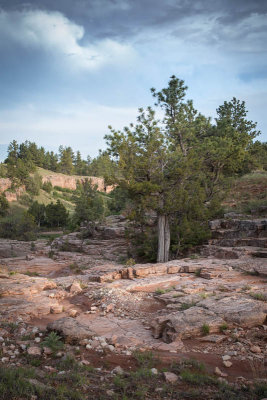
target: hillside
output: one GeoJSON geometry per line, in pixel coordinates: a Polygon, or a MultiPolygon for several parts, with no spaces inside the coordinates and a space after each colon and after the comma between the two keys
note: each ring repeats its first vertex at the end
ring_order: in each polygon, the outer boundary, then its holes
{"type": "Polygon", "coordinates": [[[98,177],[86,176],[70,175],[66,175],[62,173],[57,173],[38,167],[37,170],[38,174],[42,177],[43,184],[45,182],[50,182],[54,186],[58,186],[64,189],[69,189],[74,190],[76,189],[77,181],[82,181],[86,179],[90,179],[94,185],[98,185],[98,190],[102,192],[110,192],[112,189],[111,185],[106,187],[103,178],[98,177]]]}
{"type": "MultiPolygon", "coordinates": [[[[112,190],[112,186],[105,186],[104,178],[87,176],[70,175],[66,175],[61,173],[57,173],[41,168],[37,167],[36,171],[42,178],[42,183],[51,182],[52,186],[73,191],[76,189],[77,183],[79,181],[83,181],[87,179],[91,180],[92,184],[97,186],[99,191],[103,192],[108,193],[112,190]]],[[[73,210],[73,205],[71,201],[71,193],[63,193],[56,188],[53,192],[57,192],[54,197],[52,193],[50,194],[41,189],[39,195],[34,197],[34,199],[41,203],[47,204],[59,197],[68,210],[73,210]]],[[[15,190],[10,190],[12,182],[9,178],[0,178],[0,193],[5,192],[6,197],[9,202],[17,202],[20,196],[21,196],[25,193],[25,189],[23,186],[15,190]]]]}
{"type": "Polygon", "coordinates": [[[231,187],[227,195],[223,205],[225,212],[234,212],[255,215],[253,214],[267,215],[267,171],[258,171],[239,177],[232,181],[231,187]]]}

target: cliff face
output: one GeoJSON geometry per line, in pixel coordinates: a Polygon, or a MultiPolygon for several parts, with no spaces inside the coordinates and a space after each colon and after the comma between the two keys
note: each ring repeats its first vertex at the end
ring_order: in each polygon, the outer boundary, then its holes
{"type": "MultiPolygon", "coordinates": [[[[42,181],[43,183],[47,182],[51,182],[52,186],[57,186],[68,189],[75,190],[77,186],[77,182],[81,182],[87,179],[91,180],[92,184],[97,186],[99,191],[109,193],[113,190],[114,186],[105,186],[103,178],[96,177],[82,176],[70,176],[62,174],[52,173],[48,175],[42,176],[42,181]]],[[[8,178],[0,178],[0,193],[4,192],[6,197],[9,202],[17,201],[19,196],[25,192],[25,187],[23,186],[17,189],[13,193],[7,189],[10,189],[12,184],[11,180],[8,178]]]]}
{"type": "Polygon", "coordinates": [[[0,178],[0,193],[1,193],[9,189],[10,187],[11,189],[11,184],[12,184],[11,180],[8,178],[0,178]]]}
{"type": "Polygon", "coordinates": [[[22,195],[25,191],[25,187],[24,185],[16,189],[14,190],[16,191],[11,191],[7,190],[10,189],[12,185],[12,183],[10,179],[8,178],[0,178],[0,193],[2,193],[4,192],[6,199],[10,202],[19,200],[18,199],[18,197],[22,195]]]}
{"type": "Polygon", "coordinates": [[[42,178],[43,183],[46,182],[51,182],[52,186],[57,186],[68,189],[75,190],[77,186],[77,182],[81,182],[86,180],[87,179],[91,180],[91,181],[93,185],[97,185],[99,191],[109,193],[114,188],[111,186],[105,186],[103,178],[96,177],[82,176],[69,176],[61,174],[50,174],[52,175],[47,175],[42,178]]]}

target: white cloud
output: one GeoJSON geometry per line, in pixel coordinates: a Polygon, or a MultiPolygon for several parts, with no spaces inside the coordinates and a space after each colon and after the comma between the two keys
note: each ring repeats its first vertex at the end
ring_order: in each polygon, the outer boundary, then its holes
{"type": "Polygon", "coordinates": [[[52,147],[58,148],[59,144],[70,146],[75,150],[80,150],[84,157],[87,155],[95,156],[100,148],[105,148],[104,135],[108,133],[108,125],[112,125],[116,129],[121,129],[130,123],[136,121],[137,109],[133,107],[124,108],[120,107],[110,107],[86,102],[81,103],[61,106],[45,109],[32,104],[22,105],[16,108],[4,110],[0,111],[0,121],[1,143],[8,143],[14,139],[20,142],[27,140],[34,141],[38,144],[47,148],[52,147]]]}
{"type": "Polygon", "coordinates": [[[22,46],[35,50],[43,50],[61,59],[67,65],[81,69],[93,69],[98,68],[106,64],[122,64],[130,62],[134,57],[134,52],[130,45],[120,43],[116,41],[109,39],[100,40],[94,43],[81,44],[80,42],[84,37],[84,28],[71,21],[59,12],[52,12],[37,10],[33,11],[16,11],[10,12],[0,11],[0,41],[12,41],[22,46]]]}

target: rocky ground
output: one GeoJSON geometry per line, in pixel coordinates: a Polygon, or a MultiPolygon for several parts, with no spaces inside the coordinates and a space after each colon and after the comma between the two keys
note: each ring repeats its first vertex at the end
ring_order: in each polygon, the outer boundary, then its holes
{"type": "MultiPolygon", "coordinates": [[[[267,220],[233,217],[211,222],[213,236],[209,244],[201,248],[201,254],[161,264],[147,264],[123,265],[118,263],[118,257],[126,255],[127,243],[124,237],[125,220],[121,217],[108,218],[107,225],[100,227],[92,238],[85,240],[75,233],[56,239],[52,244],[40,239],[34,244],[5,240],[0,241],[0,312],[1,316],[0,339],[0,363],[3,372],[6,367],[18,368],[28,365],[34,366],[37,372],[29,396],[13,397],[0,395],[0,399],[19,398],[43,399],[36,388],[49,375],[62,377],[74,370],[91,381],[90,391],[85,384],[80,397],[65,396],[60,398],[102,399],[107,398],[121,399],[134,398],[148,399],[219,398],[261,399],[267,396],[266,386],[258,391],[247,388],[247,383],[263,385],[266,377],[267,333],[267,262],[266,258],[267,220]],[[146,388],[146,394],[137,395],[138,390],[137,378],[146,388]],[[207,371],[203,373],[200,362],[205,364],[207,371]],[[140,375],[136,377],[131,370],[140,375]]],[[[52,388],[58,387],[59,382],[55,380],[52,388]]],[[[49,398],[60,399],[50,392],[49,398]]]]}

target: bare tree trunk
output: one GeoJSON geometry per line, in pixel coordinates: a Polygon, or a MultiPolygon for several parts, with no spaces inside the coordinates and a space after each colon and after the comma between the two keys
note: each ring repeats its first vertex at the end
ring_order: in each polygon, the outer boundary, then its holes
{"type": "Polygon", "coordinates": [[[158,245],[157,262],[167,262],[169,258],[170,240],[170,229],[168,217],[167,215],[158,215],[158,245]]]}

